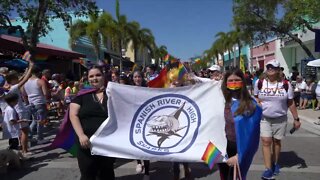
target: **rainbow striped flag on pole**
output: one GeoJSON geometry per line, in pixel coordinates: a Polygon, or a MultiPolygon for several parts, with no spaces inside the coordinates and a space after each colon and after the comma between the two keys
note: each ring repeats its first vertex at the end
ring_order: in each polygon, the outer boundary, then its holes
{"type": "Polygon", "coordinates": [[[26,61],[30,61],[31,55],[29,51],[26,51],[22,57],[22,59],[26,61]]]}
{"type": "Polygon", "coordinates": [[[225,158],[224,157],[221,152],[213,143],[209,142],[205,151],[202,157],[202,160],[206,162],[205,163],[209,166],[210,170],[213,169],[214,165],[218,162],[223,162],[221,161],[225,158]]]}

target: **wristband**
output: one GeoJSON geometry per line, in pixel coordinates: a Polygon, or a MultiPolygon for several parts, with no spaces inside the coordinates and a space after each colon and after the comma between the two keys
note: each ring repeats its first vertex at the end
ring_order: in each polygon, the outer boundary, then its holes
{"type": "Polygon", "coordinates": [[[294,118],[295,121],[300,121],[299,116],[298,118],[294,118]]]}

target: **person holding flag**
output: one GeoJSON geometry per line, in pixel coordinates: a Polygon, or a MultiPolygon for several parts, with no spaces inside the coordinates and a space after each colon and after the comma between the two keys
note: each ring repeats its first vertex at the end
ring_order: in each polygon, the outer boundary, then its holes
{"type": "Polygon", "coordinates": [[[245,80],[243,72],[240,69],[236,68],[226,72],[223,79],[222,85],[221,87],[226,101],[225,108],[225,128],[227,140],[227,154],[229,158],[227,159],[226,163],[219,163],[220,177],[224,180],[230,180],[236,176],[245,179],[254,155],[258,149],[260,128],[260,122],[262,110],[261,109],[250,95],[245,85],[245,80]],[[239,174],[234,174],[234,168],[238,170],[239,174]]]}
{"type": "Polygon", "coordinates": [[[90,143],[89,139],[96,131],[103,122],[108,118],[107,103],[107,97],[105,93],[105,82],[103,72],[100,68],[96,67],[92,67],[88,72],[88,80],[90,84],[93,89],[89,90],[85,93],[81,93],[79,92],[77,97],[71,102],[70,106],[70,110],[69,114],[70,120],[77,137],[76,143],[78,144],[77,152],[76,152],[81,175],[81,180],[89,180],[96,179],[97,176],[100,179],[106,179],[110,180],[115,179],[114,169],[113,166],[114,162],[114,158],[95,155],[91,155],[90,148],[90,143]]]}

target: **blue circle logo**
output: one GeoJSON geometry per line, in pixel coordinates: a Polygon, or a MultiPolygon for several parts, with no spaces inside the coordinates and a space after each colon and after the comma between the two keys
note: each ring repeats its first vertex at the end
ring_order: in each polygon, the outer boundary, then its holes
{"type": "Polygon", "coordinates": [[[141,105],[135,114],[132,121],[130,132],[130,140],[131,144],[145,152],[156,155],[164,155],[174,153],[180,153],[184,152],[190,148],[196,139],[201,122],[201,116],[199,108],[197,104],[189,98],[185,96],[176,94],[166,94],[151,98],[141,105]]]}

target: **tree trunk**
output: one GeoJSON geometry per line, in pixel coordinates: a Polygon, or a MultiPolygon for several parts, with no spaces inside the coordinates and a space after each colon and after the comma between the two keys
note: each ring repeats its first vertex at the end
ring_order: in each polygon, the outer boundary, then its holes
{"type": "Polygon", "coordinates": [[[122,71],[123,66],[122,57],[122,41],[120,38],[119,42],[119,46],[120,56],[119,69],[121,73],[122,71]]]}
{"type": "Polygon", "coordinates": [[[290,32],[289,32],[286,34],[299,44],[309,57],[313,60],[315,59],[315,58],[312,53],[306,45],[297,37],[290,32]]]}
{"type": "Polygon", "coordinates": [[[33,23],[32,22],[32,27],[30,41],[29,47],[25,47],[27,51],[28,50],[29,50],[31,55],[31,60],[34,60],[36,52],[36,47],[38,39],[39,31],[40,27],[48,7],[48,1],[46,0],[39,0],[39,5],[36,16],[34,17],[36,17],[33,23]]]}

